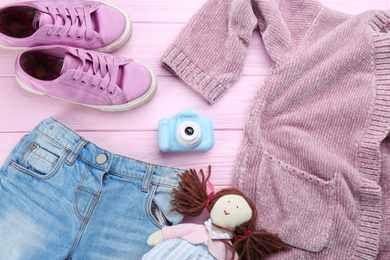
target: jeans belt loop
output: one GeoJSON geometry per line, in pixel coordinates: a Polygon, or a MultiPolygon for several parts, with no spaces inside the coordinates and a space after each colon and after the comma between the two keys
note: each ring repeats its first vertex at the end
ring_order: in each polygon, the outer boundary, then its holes
{"type": "Polygon", "coordinates": [[[66,163],[71,166],[74,162],[83,148],[88,142],[82,138],[81,139],[77,144],[70,154],[69,155],[66,160],[66,163]]]}
{"type": "Polygon", "coordinates": [[[143,182],[142,189],[143,192],[149,192],[150,186],[150,185],[154,171],[154,169],[155,165],[153,164],[148,163],[148,165],[143,182]]]}

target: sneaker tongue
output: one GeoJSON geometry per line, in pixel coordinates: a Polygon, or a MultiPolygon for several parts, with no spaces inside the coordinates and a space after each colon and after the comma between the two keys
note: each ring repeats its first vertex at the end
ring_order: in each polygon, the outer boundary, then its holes
{"type": "Polygon", "coordinates": [[[34,18],[33,24],[35,29],[37,29],[47,24],[54,24],[54,20],[53,20],[52,16],[46,13],[38,11],[36,11],[34,18]]]}
{"type": "Polygon", "coordinates": [[[81,60],[78,58],[69,53],[66,53],[64,57],[64,59],[63,66],[61,71],[61,75],[68,71],[72,69],[77,69],[77,67],[81,64],[81,60]]]}

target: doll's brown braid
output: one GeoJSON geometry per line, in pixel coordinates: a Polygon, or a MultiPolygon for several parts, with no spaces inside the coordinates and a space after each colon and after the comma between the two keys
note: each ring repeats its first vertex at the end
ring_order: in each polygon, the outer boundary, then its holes
{"type": "Polygon", "coordinates": [[[234,188],[228,188],[217,192],[211,199],[208,208],[209,213],[219,198],[220,198],[226,195],[238,195],[244,198],[252,210],[252,217],[247,221],[238,226],[232,233],[233,235],[233,250],[232,259],[234,259],[234,252],[237,252],[240,260],[263,260],[268,256],[276,252],[290,250],[276,234],[270,233],[263,229],[259,230],[256,230],[257,214],[256,206],[251,199],[240,191],[234,188]],[[239,235],[243,237],[240,238],[236,237],[239,235]]]}
{"type": "Polygon", "coordinates": [[[210,177],[211,173],[211,165],[208,168],[209,172],[206,178],[203,170],[200,170],[201,176],[202,177],[201,181],[195,169],[191,169],[179,176],[181,180],[179,183],[180,189],[181,190],[173,189],[174,198],[171,202],[174,207],[171,211],[176,211],[186,216],[194,217],[200,215],[203,211],[207,203],[208,198],[207,189],[207,183],[210,177]]]}
{"type": "MultiPolygon", "coordinates": [[[[252,217],[247,221],[238,226],[233,232],[225,228],[219,227],[230,232],[233,236],[233,249],[232,259],[234,259],[234,253],[237,252],[240,260],[262,260],[274,253],[281,251],[286,251],[290,250],[276,234],[270,233],[263,229],[256,231],[257,219],[257,211],[256,206],[251,199],[240,191],[234,188],[228,188],[220,191],[210,198],[207,210],[210,212],[218,200],[225,195],[238,195],[244,198],[252,210],[252,217]],[[240,234],[240,238],[236,237],[240,234]]],[[[203,211],[209,198],[207,192],[207,183],[211,174],[211,166],[208,167],[209,172],[207,178],[202,170],[200,170],[201,176],[201,180],[196,171],[192,169],[179,176],[181,180],[179,184],[181,190],[173,189],[174,198],[172,202],[174,207],[171,211],[176,211],[186,216],[199,216],[203,211]]]]}

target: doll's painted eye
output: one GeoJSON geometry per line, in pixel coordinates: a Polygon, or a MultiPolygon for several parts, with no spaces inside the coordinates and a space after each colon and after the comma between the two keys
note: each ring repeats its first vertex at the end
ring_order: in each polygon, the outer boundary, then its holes
{"type": "Polygon", "coordinates": [[[227,202],[230,203],[230,201],[227,202]]]}
{"type": "Polygon", "coordinates": [[[236,208],[239,208],[237,205],[236,208]]]}

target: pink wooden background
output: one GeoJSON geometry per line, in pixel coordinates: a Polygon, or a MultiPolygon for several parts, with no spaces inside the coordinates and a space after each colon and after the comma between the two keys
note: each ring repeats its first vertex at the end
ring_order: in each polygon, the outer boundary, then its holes
{"type": "MultiPolygon", "coordinates": [[[[163,53],[178,34],[184,25],[206,0],[106,0],[128,12],[133,22],[133,35],[129,42],[114,54],[133,57],[149,65],[158,74],[159,88],[154,99],[142,107],[127,112],[104,112],[29,93],[19,87],[14,78],[14,61],[18,51],[0,50],[0,164],[3,164],[8,154],[23,135],[31,131],[38,122],[51,116],[61,121],[92,142],[115,153],[151,162],[183,168],[206,168],[210,163],[213,167],[212,182],[219,189],[231,185],[234,166],[239,147],[248,110],[253,97],[271,66],[271,62],[265,50],[259,32],[254,32],[242,77],[216,104],[212,105],[175,76],[161,66],[160,59],[163,53]],[[158,147],[158,123],[161,118],[174,116],[183,109],[194,109],[199,113],[213,119],[215,128],[216,144],[209,152],[161,153],[158,147]]],[[[389,9],[390,0],[321,0],[324,4],[336,10],[354,14],[371,9],[389,9]]],[[[17,1],[1,0],[1,5],[17,1]]]]}

